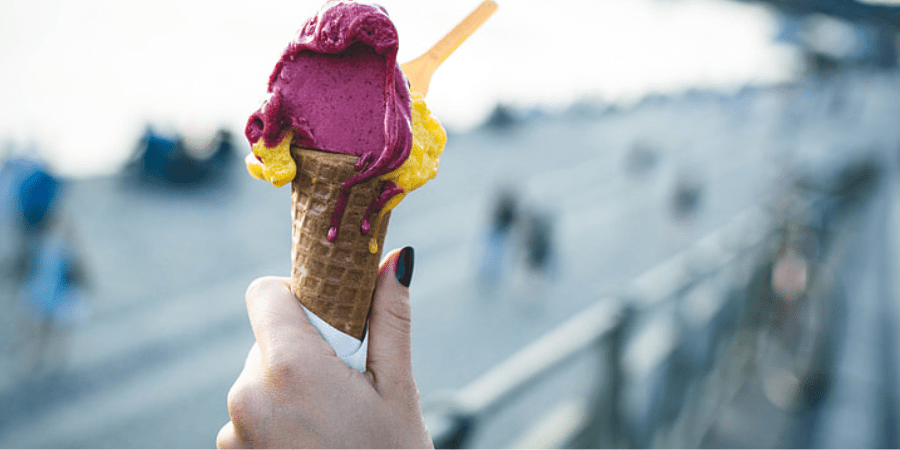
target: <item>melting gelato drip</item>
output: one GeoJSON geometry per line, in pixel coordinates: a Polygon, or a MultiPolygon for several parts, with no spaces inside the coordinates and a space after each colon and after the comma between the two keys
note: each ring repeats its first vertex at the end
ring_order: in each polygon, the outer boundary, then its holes
{"type": "Polygon", "coordinates": [[[377,242],[376,238],[385,214],[396,206],[410,192],[420,187],[436,176],[439,165],[439,158],[443,151],[447,140],[447,134],[438,120],[432,116],[424,100],[419,94],[412,93],[412,118],[413,144],[409,157],[398,169],[381,177],[386,182],[387,188],[379,199],[379,204],[371,204],[366,214],[365,226],[370,215],[380,209],[373,228],[375,232],[369,244],[369,250],[373,253],[377,252],[377,242]],[[385,193],[389,194],[386,199],[385,193]]]}
{"type": "MultiPolygon", "coordinates": [[[[283,157],[291,144],[307,148],[359,156],[355,169],[359,172],[343,183],[331,221],[328,240],[334,241],[352,188],[356,185],[396,170],[408,159],[412,145],[411,102],[406,79],[396,61],[398,42],[397,30],[381,6],[344,1],[331,0],[326,3],[316,16],[308,20],[282,55],[269,79],[268,97],[260,108],[248,120],[245,133],[264,169],[261,175],[277,186],[290,182],[297,170],[283,157]]],[[[383,193],[373,203],[388,203],[383,198],[398,187],[385,183],[383,193]]],[[[365,222],[360,229],[368,228],[365,222]]]]}
{"type": "MultiPolygon", "coordinates": [[[[409,157],[399,168],[380,177],[385,183],[382,193],[367,209],[361,228],[362,233],[369,233],[374,230],[369,246],[370,252],[374,253],[378,251],[377,238],[383,219],[387,212],[397,206],[408,193],[420,187],[436,176],[439,166],[439,158],[443,151],[447,140],[446,132],[438,120],[432,116],[424,100],[417,94],[412,95],[412,121],[413,143],[409,157]],[[370,225],[370,217],[378,212],[374,225],[370,225]]],[[[269,181],[278,186],[288,183],[295,177],[296,166],[289,152],[289,148],[285,148],[283,144],[290,141],[290,135],[286,137],[273,148],[280,148],[280,156],[260,158],[250,154],[246,160],[247,168],[251,175],[259,179],[269,181]],[[263,159],[270,163],[262,164],[263,159]],[[280,173],[284,178],[278,178],[280,173]]]]}
{"type": "Polygon", "coordinates": [[[254,177],[271,182],[276,187],[280,187],[292,181],[296,175],[297,168],[294,160],[290,152],[290,146],[293,134],[289,129],[282,138],[275,146],[269,147],[265,146],[264,141],[258,141],[252,146],[253,156],[262,164],[248,164],[248,169],[254,177]]]}

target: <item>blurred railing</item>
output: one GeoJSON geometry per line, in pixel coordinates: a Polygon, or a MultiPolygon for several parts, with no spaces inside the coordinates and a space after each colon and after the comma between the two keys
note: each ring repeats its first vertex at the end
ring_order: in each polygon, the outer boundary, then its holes
{"type": "Polygon", "coordinates": [[[773,220],[761,208],[752,208],[738,215],[732,222],[704,238],[691,248],[667,260],[633,280],[621,295],[602,299],[460,389],[439,393],[425,400],[424,415],[436,448],[465,448],[471,445],[476,432],[513,400],[559,373],[564,364],[594,351],[601,356],[593,391],[584,398],[552,405],[534,427],[514,445],[529,447],[589,448],[668,446],[695,448],[713,419],[715,407],[728,397],[728,373],[715,373],[718,341],[735,334],[744,291],[751,274],[775,239],[773,220]],[[643,419],[634,419],[633,408],[625,408],[626,396],[641,381],[653,376],[662,381],[649,384],[665,389],[650,396],[656,400],[643,419]],[[708,392],[710,387],[720,392],[708,392]]]}

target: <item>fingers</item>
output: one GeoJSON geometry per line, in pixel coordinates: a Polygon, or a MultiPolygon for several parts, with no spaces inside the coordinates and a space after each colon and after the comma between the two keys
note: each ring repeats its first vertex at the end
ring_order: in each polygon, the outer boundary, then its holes
{"type": "Polygon", "coordinates": [[[401,280],[408,285],[412,270],[413,252],[411,246],[401,250],[394,250],[385,258],[381,265],[374,295],[369,324],[370,329],[367,368],[380,391],[395,389],[409,390],[409,384],[413,383],[411,357],[411,312],[408,287],[401,283],[401,280]]]}
{"type": "Polygon", "coordinates": [[[252,412],[255,407],[252,393],[254,380],[260,377],[259,371],[262,367],[261,353],[258,346],[255,342],[249,352],[243,369],[228,393],[227,398],[228,412],[232,420],[220,429],[216,442],[217,448],[248,448],[247,442],[239,435],[238,428],[252,417],[252,412]],[[239,426],[234,426],[236,421],[239,426]]]}
{"type": "Polygon", "coordinates": [[[299,357],[308,357],[312,355],[327,355],[333,352],[311,324],[290,289],[289,282],[282,278],[272,277],[263,277],[253,281],[246,291],[246,301],[250,323],[262,356],[267,360],[288,355],[295,355],[299,357]]]}
{"type": "Polygon", "coordinates": [[[235,434],[233,423],[230,421],[220,429],[216,439],[216,447],[220,449],[231,449],[246,448],[246,446],[242,444],[235,434]]]}

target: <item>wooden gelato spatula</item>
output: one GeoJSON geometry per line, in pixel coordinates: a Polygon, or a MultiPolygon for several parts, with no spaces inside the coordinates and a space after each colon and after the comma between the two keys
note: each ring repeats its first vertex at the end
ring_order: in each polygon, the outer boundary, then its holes
{"type": "Polygon", "coordinates": [[[444,37],[425,53],[418,57],[401,65],[401,69],[410,81],[411,91],[419,93],[424,97],[427,93],[432,75],[444,60],[448,57],[476,30],[495,12],[498,6],[494,0],[486,0],[463,20],[444,37]]]}

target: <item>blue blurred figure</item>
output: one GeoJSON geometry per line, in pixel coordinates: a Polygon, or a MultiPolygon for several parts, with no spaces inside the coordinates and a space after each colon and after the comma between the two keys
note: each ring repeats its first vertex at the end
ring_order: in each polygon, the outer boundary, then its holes
{"type": "Polygon", "coordinates": [[[26,161],[22,161],[20,166],[22,169],[20,173],[22,178],[19,184],[16,198],[21,215],[22,225],[26,231],[36,231],[42,229],[47,223],[46,219],[60,192],[60,182],[37,164],[26,161]]]}
{"type": "Polygon", "coordinates": [[[220,129],[203,151],[197,151],[187,146],[180,135],[168,136],[155,131],[152,127],[148,127],[139,142],[135,157],[126,169],[129,180],[133,178],[142,183],[156,187],[197,186],[203,183],[222,179],[228,168],[235,150],[232,135],[227,129],[220,129]],[[194,153],[205,153],[207,157],[196,157],[194,153]]]}
{"type": "Polygon", "coordinates": [[[87,315],[87,304],[83,293],[84,271],[62,212],[63,181],[52,175],[41,163],[25,159],[15,159],[7,162],[0,173],[0,185],[4,196],[2,202],[4,243],[2,255],[5,279],[12,283],[13,289],[6,290],[25,302],[26,308],[39,323],[36,339],[28,339],[27,322],[20,322],[16,338],[23,341],[19,349],[34,345],[33,368],[42,368],[58,331],[56,325],[77,323],[87,315]]]}
{"type": "Polygon", "coordinates": [[[171,179],[180,179],[173,167],[180,154],[180,139],[174,139],[155,133],[152,129],[148,129],[143,139],[144,151],[139,162],[140,174],[146,178],[162,180],[171,179]]]}
{"type": "Polygon", "coordinates": [[[533,211],[528,216],[526,230],[524,234],[525,260],[527,268],[532,275],[544,277],[550,276],[553,268],[554,260],[553,229],[553,224],[552,217],[545,212],[533,211]]]}
{"type": "Polygon", "coordinates": [[[499,192],[492,210],[490,219],[491,221],[484,240],[479,273],[479,278],[482,285],[486,287],[493,287],[499,282],[503,271],[504,262],[507,258],[509,241],[519,213],[518,197],[510,187],[504,187],[499,192]]]}
{"type": "Polygon", "coordinates": [[[552,216],[546,212],[534,208],[530,208],[520,213],[519,237],[521,249],[521,266],[517,272],[514,284],[514,290],[519,298],[526,301],[534,301],[539,300],[545,296],[547,289],[555,274],[556,264],[553,223],[552,216]]]}
{"type": "Polygon", "coordinates": [[[25,159],[13,159],[6,162],[0,171],[0,201],[3,223],[3,260],[6,271],[12,274],[17,274],[16,267],[21,268],[26,249],[45,227],[48,216],[60,191],[60,182],[50,175],[39,163],[25,159]]]}

